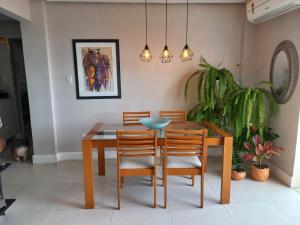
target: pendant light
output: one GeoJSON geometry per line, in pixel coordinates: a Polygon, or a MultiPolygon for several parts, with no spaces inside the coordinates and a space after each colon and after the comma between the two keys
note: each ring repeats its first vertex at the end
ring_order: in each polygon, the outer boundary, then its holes
{"type": "Polygon", "coordinates": [[[152,55],[149,48],[147,43],[148,29],[148,22],[147,5],[147,0],[145,0],[145,16],[146,32],[146,44],[141,54],[140,55],[140,59],[144,62],[150,62],[152,58],[152,55]]]}
{"type": "Polygon", "coordinates": [[[192,60],[193,54],[193,53],[189,47],[187,43],[188,31],[188,27],[189,11],[189,4],[188,0],[187,1],[186,8],[187,10],[186,17],[187,15],[186,20],[186,43],[180,55],[180,57],[183,62],[190,61],[192,60]]]}
{"type": "Polygon", "coordinates": [[[165,45],[161,54],[160,55],[160,59],[162,63],[170,63],[172,58],[173,58],[173,56],[171,52],[169,50],[167,44],[167,21],[168,13],[167,15],[168,10],[167,5],[168,7],[167,2],[167,0],[166,1],[165,7],[166,9],[166,25],[165,30],[166,28],[165,33],[165,45]]]}

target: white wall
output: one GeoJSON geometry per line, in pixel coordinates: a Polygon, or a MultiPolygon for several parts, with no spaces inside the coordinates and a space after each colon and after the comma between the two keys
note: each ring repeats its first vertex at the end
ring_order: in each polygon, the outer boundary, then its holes
{"type": "MultiPolygon", "coordinates": [[[[254,63],[250,63],[249,68],[255,73],[255,82],[263,80],[269,80],[269,73],[272,55],[275,49],[280,42],[284,40],[290,40],[295,44],[300,57],[300,30],[298,30],[300,18],[300,10],[295,11],[265,23],[260,24],[255,27],[255,47],[249,49],[252,53],[255,59],[254,63]]],[[[274,131],[280,135],[280,137],[277,143],[285,148],[286,151],[283,153],[281,158],[274,158],[273,163],[280,169],[276,172],[279,176],[284,177],[288,176],[288,179],[284,178],[287,183],[291,184],[294,178],[300,171],[294,170],[295,160],[299,161],[300,159],[295,159],[299,116],[300,100],[300,83],[299,80],[293,96],[286,104],[280,105],[279,112],[276,117],[272,120],[270,125],[274,128],[274,131]]]]}
{"type": "Polygon", "coordinates": [[[185,5],[173,4],[169,8],[169,47],[175,56],[171,64],[161,64],[158,58],[164,44],[164,5],[154,4],[149,6],[149,45],[154,57],[152,63],[142,63],[139,58],[139,54],[144,46],[144,4],[88,4],[72,3],[47,3],[47,14],[51,68],[51,76],[53,87],[56,133],[57,131],[57,152],[68,152],[81,151],[80,137],[82,133],[87,131],[97,121],[103,121],[107,123],[121,123],[122,111],[129,111],[150,110],[155,113],[162,109],[168,109],[189,108],[183,98],[184,82],[189,74],[198,68],[200,55],[205,56],[210,63],[217,64],[223,61],[223,65],[236,72],[236,64],[240,59],[242,39],[242,32],[244,7],[240,5],[222,5],[193,4],[190,10],[190,24],[189,43],[195,54],[194,61],[187,63],[180,62],[179,55],[185,43],[185,5]],[[75,85],[70,86],[66,84],[66,76],[74,76],[72,45],[72,38],[93,38],[97,39],[108,38],[116,38],[120,40],[121,79],[122,85],[122,99],[106,100],[76,100],[75,85]]]}
{"type": "MultiPolygon", "coordinates": [[[[28,89],[28,93],[30,109],[31,125],[32,130],[34,154],[41,155],[55,155],[55,138],[51,95],[50,74],[50,70],[48,60],[47,31],[47,27],[45,15],[45,2],[41,0],[31,0],[31,21],[21,20],[21,26],[25,66],[28,89]]],[[[56,158],[52,159],[53,162],[56,158]]]]}
{"type": "Polygon", "coordinates": [[[1,12],[6,15],[19,20],[24,19],[29,20],[31,19],[30,8],[30,0],[0,0],[0,12],[1,12]]]}

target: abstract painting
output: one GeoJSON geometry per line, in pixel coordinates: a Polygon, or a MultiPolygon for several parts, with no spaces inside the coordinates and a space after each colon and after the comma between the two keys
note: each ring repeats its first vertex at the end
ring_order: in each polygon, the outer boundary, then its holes
{"type": "Polygon", "coordinates": [[[119,41],[116,39],[84,39],[73,39],[73,45],[74,63],[76,79],[76,89],[77,99],[106,98],[121,98],[120,66],[119,53],[119,41]]]}

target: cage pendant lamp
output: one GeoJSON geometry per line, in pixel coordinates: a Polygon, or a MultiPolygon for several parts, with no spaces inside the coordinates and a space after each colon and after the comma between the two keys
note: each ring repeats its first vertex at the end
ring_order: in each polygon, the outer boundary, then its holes
{"type": "Polygon", "coordinates": [[[190,48],[187,43],[188,37],[188,29],[189,13],[189,4],[188,0],[187,0],[186,7],[187,10],[186,15],[187,16],[186,19],[186,43],[180,55],[180,57],[183,62],[190,61],[191,61],[193,57],[193,53],[191,49],[190,48]]]}
{"type": "Polygon", "coordinates": [[[145,23],[146,27],[145,25],[146,35],[146,44],[143,50],[140,55],[140,59],[144,62],[150,62],[152,58],[152,55],[150,50],[148,46],[147,40],[149,39],[147,39],[148,33],[148,21],[147,4],[147,0],[145,0],[145,23]]]}
{"type": "Polygon", "coordinates": [[[170,63],[172,58],[173,58],[173,56],[171,52],[169,50],[167,44],[167,26],[168,10],[168,5],[167,0],[166,0],[165,7],[166,11],[165,15],[166,13],[166,19],[165,17],[166,22],[165,27],[165,45],[162,52],[161,51],[160,57],[159,57],[162,63],[170,63]]]}

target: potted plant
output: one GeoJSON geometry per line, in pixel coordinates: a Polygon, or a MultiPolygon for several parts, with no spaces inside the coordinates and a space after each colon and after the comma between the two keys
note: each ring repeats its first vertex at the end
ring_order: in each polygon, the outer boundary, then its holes
{"type": "MultiPolygon", "coordinates": [[[[232,175],[234,176],[241,171],[244,175],[243,161],[240,156],[243,151],[243,143],[249,141],[254,132],[250,130],[255,127],[255,132],[263,136],[264,134],[265,127],[269,118],[276,112],[277,106],[269,90],[261,87],[244,87],[236,82],[231,72],[225,68],[220,68],[212,66],[203,57],[201,60],[201,69],[191,74],[186,82],[184,95],[187,100],[189,87],[192,80],[196,79],[196,100],[197,104],[188,112],[188,120],[197,121],[206,120],[215,124],[221,128],[233,134],[234,138],[232,165],[233,170],[232,175]]],[[[267,82],[262,82],[259,84],[270,84],[267,82]]]]}
{"type": "Polygon", "coordinates": [[[274,144],[274,141],[266,140],[268,141],[263,141],[263,138],[259,135],[257,134],[252,137],[252,141],[250,142],[245,142],[244,145],[246,152],[243,157],[244,159],[248,161],[252,160],[254,163],[251,168],[251,177],[255,180],[263,182],[267,180],[269,176],[270,171],[270,167],[263,162],[267,159],[271,159],[272,155],[276,155],[280,156],[280,154],[283,150],[283,148],[278,146],[274,144]]]}
{"type": "MultiPolygon", "coordinates": [[[[240,87],[237,91],[231,94],[231,98],[229,101],[228,112],[227,114],[231,117],[229,121],[232,123],[230,125],[235,138],[238,138],[243,136],[245,137],[244,141],[248,141],[251,136],[251,129],[255,128],[255,130],[260,134],[258,135],[263,136],[266,125],[268,121],[274,114],[277,110],[277,105],[271,94],[269,90],[261,87],[240,87]]],[[[261,82],[262,84],[267,82],[261,82]]]]}
{"type": "Polygon", "coordinates": [[[201,58],[200,70],[198,70],[190,75],[186,82],[184,92],[185,100],[188,96],[188,91],[190,87],[190,83],[196,78],[196,94],[195,98],[197,103],[188,113],[188,120],[197,121],[206,120],[211,122],[224,129],[228,130],[228,125],[227,127],[229,117],[225,114],[230,111],[226,110],[230,99],[231,93],[238,89],[238,85],[235,81],[233,75],[230,71],[225,68],[221,68],[215,67],[211,65],[203,58],[201,58]]]}
{"type": "Polygon", "coordinates": [[[232,168],[231,177],[233,180],[243,180],[246,176],[246,170],[242,160],[239,154],[239,153],[236,148],[233,148],[232,164],[232,168]]]}

